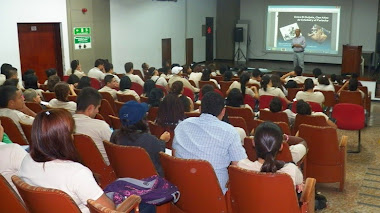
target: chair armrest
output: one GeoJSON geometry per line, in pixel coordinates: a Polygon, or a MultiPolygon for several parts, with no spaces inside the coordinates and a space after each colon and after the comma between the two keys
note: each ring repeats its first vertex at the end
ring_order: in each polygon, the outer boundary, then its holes
{"type": "MultiPolygon", "coordinates": [[[[303,204],[301,208],[309,211],[305,211],[307,212],[314,212],[315,202],[315,189],[316,179],[314,178],[307,178],[305,182],[305,187],[301,195],[300,202],[304,203],[303,204]]],[[[303,210],[302,212],[304,212],[303,210]]]]}
{"type": "Polygon", "coordinates": [[[141,197],[136,195],[131,195],[120,204],[116,209],[118,211],[125,212],[129,212],[133,209],[134,209],[136,213],[140,212],[139,211],[139,205],[141,201],[141,197]]]}
{"type": "Polygon", "coordinates": [[[344,135],[345,136],[342,136],[339,146],[341,148],[348,146],[347,145],[348,137],[344,135]]]}

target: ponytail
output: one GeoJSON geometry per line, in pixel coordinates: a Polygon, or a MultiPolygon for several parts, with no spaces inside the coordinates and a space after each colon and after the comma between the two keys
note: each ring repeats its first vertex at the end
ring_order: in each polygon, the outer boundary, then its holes
{"type": "Polygon", "coordinates": [[[246,85],[250,78],[250,74],[247,72],[243,72],[240,77],[241,89],[243,96],[244,97],[246,93],[245,94],[246,90],[246,85]]]}
{"type": "Polygon", "coordinates": [[[261,83],[261,87],[262,87],[264,91],[267,91],[267,85],[269,84],[270,80],[270,79],[269,75],[264,75],[262,78],[261,82],[259,83],[261,83]]]}
{"type": "MultiPolygon", "coordinates": [[[[275,160],[275,159],[274,155],[270,152],[267,152],[265,155],[265,160],[263,165],[262,165],[260,173],[261,172],[267,172],[274,173],[279,170],[283,167],[285,163],[282,161],[275,160]]],[[[276,152],[275,154],[277,154],[276,152]]]]}

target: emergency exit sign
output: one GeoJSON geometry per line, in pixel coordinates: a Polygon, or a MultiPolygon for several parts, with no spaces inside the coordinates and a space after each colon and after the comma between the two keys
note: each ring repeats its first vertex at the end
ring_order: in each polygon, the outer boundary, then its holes
{"type": "Polygon", "coordinates": [[[75,27],[74,30],[74,35],[90,35],[91,33],[91,28],[89,27],[75,27]]]}

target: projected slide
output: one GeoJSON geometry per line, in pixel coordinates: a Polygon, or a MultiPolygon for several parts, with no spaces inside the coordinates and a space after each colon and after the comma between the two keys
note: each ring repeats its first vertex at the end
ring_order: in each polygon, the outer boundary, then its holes
{"type": "Polygon", "coordinates": [[[266,51],[293,52],[291,45],[292,40],[295,36],[295,29],[301,29],[301,35],[305,37],[307,45],[305,51],[306,53],[329,54],[338,54],[339,40],[340,16],[340,6],[295,6],[273,5],[268,6],[266,38],[266,51]]]}

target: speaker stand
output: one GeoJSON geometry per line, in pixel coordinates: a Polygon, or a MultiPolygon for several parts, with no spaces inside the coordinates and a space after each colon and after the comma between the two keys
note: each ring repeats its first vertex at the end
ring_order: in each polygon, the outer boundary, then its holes
{"type": "Polygon", "coordinates": [[[242,42],[238,42],[238,48],[235,53],[234,56],[234,60],[236,57],[236,61],[240,61],[239,60],[244,58],[246,62],[247,60],[247,59],[245,55],[242,50],[241,51],[240,44],[242,42]]]}

